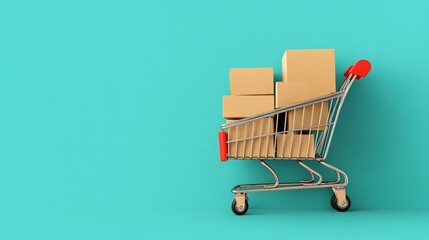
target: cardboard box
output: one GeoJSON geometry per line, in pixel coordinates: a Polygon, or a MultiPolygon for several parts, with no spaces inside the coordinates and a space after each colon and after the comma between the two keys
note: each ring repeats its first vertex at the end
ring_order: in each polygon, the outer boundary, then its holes
{"type": "MultiPolygon", "coordinates": [[[[332,93],[336,91],[335,70],[335,51],[332,49],[325,49],[323,50],[287,50],[283,56],[282,63],[282,72],[283,82],[276,83],[276,97],[275,104],[276,108],[282,107],[301,102],[332,93]]],[[[321,110],[321,103],[314,105],[313,121],[311,121],[312,106],[306,107],[304,113],[303,108],[288,112],[287,129],[291,131],[294,117],[295,121],[294,129],[305,128],[310,128],[310,126],[317,126],[319,123],[320,112],[322,111],[321,123],[326,123],[328,115],[328,106],[326,101],[323,105],[323,110],[321,110]],[[304,124],[301,123],[304,115],[304,124]]],[[[310,130],[317,130],[317,127],[314,127],[310,130]]],[[[325,126],[318,129],[323,131],[325,126]]]]}
{"type": "Polygon", "coordinates": [[[301,134],[303,135],[289,133],[287,134],[278,134],[276,142],[276,157],[279,158],[299,158],[297,157],[304,158],[315,158],[314,134],[301,134]]]}
{"type": "Polygon", "coordinates": [[[335,90],[335,49],[321,49],[319,50],[286,50],[282,59],[282,74],[283,82],[313,82],[322,85],[329,85],[334,92],[335,90]]]}
{"type": "MultiPolygon", "coordinates": [[[[247,158],[265,158],[274,156],[274,131],[275,127],[273,118],[264,118],[250,123],[245,124],[241,124],[237,126],[232,127],[228,129],[228,141],[232,141],[237,140],[237,142],[233,142],[228,144],[228,157],[247,158]],[[259,138],[259,136],[267,135],[268,134],[272,134],[272,135],[259,138]],[[246,140],[245,138],[251,138],[246,140]]],[[[229,120],[226,122],[230,122],[234,120],[229,120]]]]}
{"type": "Polygon", "coordinates": [[[277,108],[301,102],[336,92],[334,87],[334,89],[328,84],[315,84],[308,82],[277,82],[276,84],[275,107],[277,108]]]}
{"type": "Polygon", "coordinates": [[[245,95],[274,95],[274,72],[273,68],[230,68],[230,95],[240,96],[245,95]]]}
{"type": "Polygon", "coordinates": [[[245,118],[253,115],[274,110],[274,95],[261,95],[259,96],[223,96],[223,117],[229,119],[245,118]]]}
{"type": "Polygon", "coordinates": [[[328,110],[329,106],[328,102],[323,102],[323,107],[321,103],[314,104],[314,109],[310,106],[305,107],[305,112],[303,108],[299,108],[294,111],[289,111],[287,114],[287,129],[292,132],[294,129],[298,129],[305,128],[304,130],[309,130],[311,126],[317,126],[310,129],[314,131],[317,130],[324,130],[325,126],[317,128],[319,124],[319,118],[320,120],[320,125],[327,123],[328,119],[329,112],[328,110]],[[313,110],[313,119],[311,119],[312,115],[313,110]],[[304,123],[302,121],[304,117],[304,123]],[[321,111],[323,113],[320,115],[321,111]],[[295,116],[295,121],[294,119],[295,116]]]}

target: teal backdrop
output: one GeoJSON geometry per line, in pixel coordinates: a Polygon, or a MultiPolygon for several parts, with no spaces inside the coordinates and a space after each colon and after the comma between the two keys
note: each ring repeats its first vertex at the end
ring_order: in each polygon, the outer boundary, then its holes
{"type": "MultiPolygon", "coordinates": [[[[429,218],[428,159],[427,155],[428,91],[429,1],[243,1],[115,1],[111,0],[45,1],[0,0],[0,239],[212,239],[333,238],[340,236],[350,239],[427,237],[429,218]],[[347,189],[353,203],[350,212],[339,213],[332,210],[329,203],[332,192],[328,189],[250,194],[250,210],[245,217],[236,217],[229,208],[234,196],[229,191],[234,184],[271,181],[271,176],[254,161],[219,162],[217,134],[222,123],[222,95],[229,95],[229,67],[274,67],[276,81],[281,80],[281,56],[286,49],[311,49],[316,48],[336,48],[337,86],[341,83],[343,70],[362,57],[371,61],[374,70],[367,77],[353,86],[342,111],[327,161],[349,173],[350,183],[347,189]]],[[[308,176],[292,162],[275,162],[283,180],[294,180],[308,176]]]]}

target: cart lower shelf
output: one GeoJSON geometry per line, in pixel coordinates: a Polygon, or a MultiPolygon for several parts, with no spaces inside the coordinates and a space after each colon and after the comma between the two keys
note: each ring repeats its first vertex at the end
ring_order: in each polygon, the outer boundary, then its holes
{"type": "Polygon", "coordinates": [[[345,188],[348,183],[348,177],[344,172],[337,168],[322,161],[317,161],[323,166],[335,172],[337,176],[336,181],[322,181],[323,178],[321,174],[317,172],[301,161],[297,161],[301,166],[309,172],[311,177],[310,179],[297,182],[280,182],[277,174],[272,167],[269,166],[264,160],[260,160],[261,165],[271,172],[276,182],[272,183],[243,184],[233,187],[232,192],[234,194],[235,198],[232,203],[232,211],[237,215],[245,215],[249,208],[248,193],[257,192],[279,191],[322,188],[331,188],[333,192],[333,196],[331,198],[331,206],[336,210],[340,212],[345,212],[351,207],[351,200],[346,194],[345,188]],[[317,182],[315,177],[315,176],[317,176],[317,182]]]}

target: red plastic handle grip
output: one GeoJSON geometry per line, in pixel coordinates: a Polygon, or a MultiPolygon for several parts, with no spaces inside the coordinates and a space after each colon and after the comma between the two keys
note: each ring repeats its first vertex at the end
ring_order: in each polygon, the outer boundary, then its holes
{"type": "Polygon", "coordinates": [[[356,79],[364,78],[370,71],[371,69],[371,65],[369,61],[363,59],[356,62],[356,63],[348,68],[344,74],[344,76],[348,77],[351,74],[356,75],[356,79]]]}
{"type": "Polygon", "coordinates": [[[346,71],[345,70],[344,76],[347,77],[349,76],[351,72],[350,71],[353,66],[352,64],[346,71]]]}
{"type": "Polygon", "coordinates": [[[227,141],[228,137],[227,132],[220,131],[222,132],[218,132],[219,143],[220,153],[220,158],[221,162],[224,162],[228,160],[227,154],[228,152],[228,148],[227,141]]]}

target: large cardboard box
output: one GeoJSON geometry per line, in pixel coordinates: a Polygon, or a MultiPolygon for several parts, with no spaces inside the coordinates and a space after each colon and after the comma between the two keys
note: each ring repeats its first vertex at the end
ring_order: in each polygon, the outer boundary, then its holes
{"type": "MultiPolygon", "coordinates": [[[[332,49],[324,49],[320,50],[287,50],[283,56],[282,63],[282,72],[283,82],[276,83],[276,94],[275,107],[277,108],[301,102],[332,93],[336,91],[335,70],[335,51],[332,49]]],[[[318,126],[320,117],[321,123],[325,123],[328,116],[328,103],[324,101],[322,109],[321,103],[314,105],[313,121],[311,121],[312,107],[310,106],[305,108],[305,112],[302,108],[296,110],[295,113],[292,111],[288,112],[288,116],[287,124],[288,130],[303,128],[309,128],[310,126],[318,126]],[[302,124],[303,115],[304,113],[304,124],[302,124]],[[321,119],[319,113],[322,112],[321,119]],[[293,120],[295,116],[295,125],[293,120]]],[[[324,131],[325,126],[318,129],[324,131]]],[[[314,127],[310,130],[317,130],[317,127],[314,127]]]]}
{"type": "Polygon", "coordinates": [[[274,95],[274,72],[273,68],[230,68],[230,95],[242,96],[243,95],[274,95]]]}
{"type": "Polygon", "coordinates": [[[299,108],[295,110],[288,111],[287,116],[287,129],[294,132],[294,129],[299,129],[304,128],[303,131],[310,130],[310,125],[312,131],[321,130],[325,130],[325,126],[317,127],[319,125],[326,125],[329,121],[329,109],[328,111],[329,106],[328,102],[323,102],[323,107],[321,103],[314,104],[314,108],[311,106],[306,106],[304,111],[304,108],[299,108]],[[313,113],[313,119],[312,116],[312,111],[313,113]],[[304,122],[303,120],[304,117],[304,122]]]}
{"type": "Polygon", "coordinates": [[[314,84],[310,82],[277,82],[276,85],[275,106],[277,108],[297,103],[326,95],[335,92],[335,87],[333,90],[329,84],[314,84]]]}
{"type": "Polygon", "coordinates": [[[276,142],[276,157],[279,158],[315,158],[314,134],[301,134],[303,135],[289,133],[287,134],[278,134],[276,142]]]}
{"type": "Polygon", "coordinates": [[[274,95],[262,95],[258,96],[223,96],[223,117],[229,119],[235,119],[248,117],[257,114],[273,110],[274,108],[274,95]]]}
{"type": "Polygon", "coordinates": [[[283,82],[311,82],[319,86],[328,85],[333,93],[335,90],[335,49],[321,49],[319,50],[286,50],[282,59],[282,74],[283,82]]]}
{"type": "MultiPolygon", "coordinates": [[[[228,141],[237,141],[228,144],[228,156],[234,158],[272,158],[274,155],[274,131],[275,127],[273,118],[264,118],[250,123],[237,125],[228,129],[228,141]],[[268,135],[270,136],[263,136],[268,135]]],[[[226,122],[230,122],[234,120],[229,120],[226,122]]]]}

